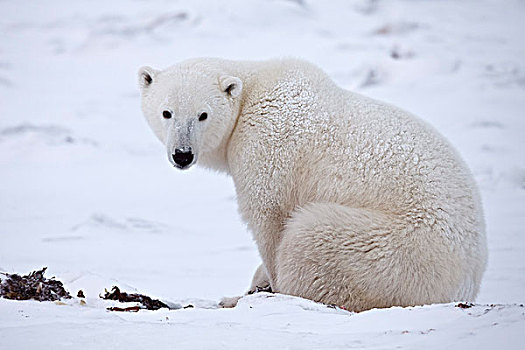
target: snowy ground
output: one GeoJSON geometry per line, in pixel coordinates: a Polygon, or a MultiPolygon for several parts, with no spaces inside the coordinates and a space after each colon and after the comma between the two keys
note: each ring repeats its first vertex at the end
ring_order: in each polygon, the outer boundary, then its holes
{"type": "Polygon", "coordinates": [[[23,2],[0,0],[0,264],[0,272],[23,273],[48,265],[48,276],[56,275],[73,294],[83,288],[88,300],[83,307],[76,298],[65,305],[0,299],[0,349],[60,348],[193,349],[277,349],[397,348],[522,348],[525,341],[525,280],[525,139],[525,1],[468,0],[462,1],[311,1],[149,1],[23,2]],[[214,309],[222,296],[238,295],[246,289],[259,260],[254,243],[238,217],[232,180],[197,168],[181,173],[169,166],[162,147],[147,127],[140,112],[136,73],[141,65],[163,68],[183,59],[198,56],[215,56],[238,59],[261,59],[288,55],[308,59],[325,69],[341,86],[396,104],[426,119],[449,138],[468,162],[481,188],[486,213],[490,259],[476,307],[461,310],[452,304],[376,310],[353,314],[296,298],[263,294],[245,298],[235,310],[214,309]],[[98,294],[114,284],[172,302],[196,305],[194,309],[110,313],[104,308],[112,303],[98,299],[98,294]]]}

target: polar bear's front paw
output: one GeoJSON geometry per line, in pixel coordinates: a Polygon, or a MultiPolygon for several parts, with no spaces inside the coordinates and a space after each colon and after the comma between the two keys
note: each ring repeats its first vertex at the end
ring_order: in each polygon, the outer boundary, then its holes
{"type": "Polygon", "coordinates": [[[255,286],[255,287],[250,289],[247,293],[249,295],[261,292],[273,293],[272,289],[269,283],[262,286],[255,286]]]}
{"type": "Polygon", "coordinates": [[[242,297],[243,296],[239,296],[235,297],[226,297],[222,298],[218,305],[221,308],[232,308],[236,306],[238,302],[242,297]]]}
{"type": "Polygon", "coordinates": [[[260,292],[272,292],[272,289],[265,269],[263,265],[261,264],[256,271],[253,277],[251,285],[249,289],[246,294],[252,294],[260,292]]]}

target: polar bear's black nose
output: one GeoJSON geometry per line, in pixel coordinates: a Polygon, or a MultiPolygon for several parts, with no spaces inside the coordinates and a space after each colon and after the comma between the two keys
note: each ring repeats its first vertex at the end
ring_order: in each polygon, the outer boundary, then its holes
{"type": "Polygon", "coordinates": [[[187,165],[191,164],[194,158],[191,147],[183,147],[181,148],[177,148],[172,156],[173,159],[176,164],[182,168],[186,167],[187,165]]]}

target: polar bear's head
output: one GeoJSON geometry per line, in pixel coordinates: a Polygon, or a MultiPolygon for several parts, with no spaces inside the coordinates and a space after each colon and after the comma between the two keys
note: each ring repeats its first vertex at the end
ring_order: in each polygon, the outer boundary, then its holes
{"type": "Polygon", "coordinates": [[[187,169],[197,162],[199,156],[219,150],[225,143],[231,134],[238,113],[240,96],[242,89],[242,83],[239,78],[227,74],[205,64],[186,63],[174,66],[162,71],[156,70],[150,67],[142,67],[139,71],[139,81],[142,98],[142,110],[149,124],[157,136],[166,146],[168,158],[172,165],[180,169],[187,169]]]}

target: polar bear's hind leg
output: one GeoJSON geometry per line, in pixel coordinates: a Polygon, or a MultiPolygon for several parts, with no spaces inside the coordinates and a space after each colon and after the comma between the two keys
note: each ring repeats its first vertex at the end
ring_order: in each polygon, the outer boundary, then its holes
{"type": "Polygon", "coordinates": [[[439,236],[423,227],[418,228],[409,226],[400,218],[377,211],[360,208],[353,208],[331,203],[311,203],[293,212],[285,227],[283,238],[277,254],[277,267],[276,292],[294,295],[325,303],[338,305],[353,311],[360,311],[376,307],[405,306],[454,301],[464,278],[458,267],[459,261],[439,236]]]}

